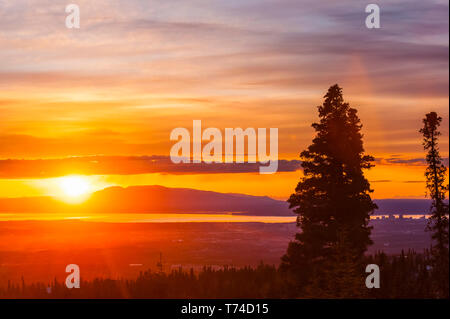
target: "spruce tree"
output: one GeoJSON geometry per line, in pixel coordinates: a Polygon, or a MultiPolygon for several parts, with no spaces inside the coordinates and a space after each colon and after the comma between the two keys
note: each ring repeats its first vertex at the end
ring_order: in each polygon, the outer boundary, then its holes
{"type": "Polygon", "coordinates": [[[427,189],[432,200],[431,213],[427,229],[433,232],[432,238],[433,240],[432,252],[433,260],[433,274],[436,290],[436,296],[440,298],[449,298],[449,235],[448,204],[445,203],[445,198],[448,191],[448,185],[445,185],[445,180],[447,169],[442,162],[442,159],[439,152],[438,139],[441,134],[438,129],[441,123],[442,118],[438,116],[436,112],[429,112],[423,120],[424,127],[419,132],[423,134],[423,143],[424,149],[428,151],[426,158],[427,166],[425,173],[427,189]]]}
{"type": "Polygon", "coordinates": [[[286,255],[282,259],[282,269],[288,270],[297,285],[299,294],[315,292],[315,297],[359,297],[363,291],[365,274],[363,262],[364,252],[371,243],[369,222],[370,214],[378,207],[372,202],[370,185],[362,170],[372,168],[373,157],[364,154],[361,130],[362,126],[356,110],[344,101],[341,88],[337,84],[330,87],[323,103],[318,109],[320,121],[311,125],[317,133],[311,145],[299,155],[302,161],[303,176],[288,201],[297,216],[297,225],[301,228],[301,232],[297,233],[294,241],[289,244],[286,255]]]}

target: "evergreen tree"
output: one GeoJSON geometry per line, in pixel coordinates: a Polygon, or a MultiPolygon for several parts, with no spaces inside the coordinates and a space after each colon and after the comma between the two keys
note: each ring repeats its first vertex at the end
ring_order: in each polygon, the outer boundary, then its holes
{"type": "Polygon", "coordinates": [[[370,215],[376,207],[369,196],[372,191],[362,171],[372,167],[373,157],[364,154],[361,130],[362,126],[356,110],[343,100],[342,90],[337,84],[329,88],[322,105],[318,107],[320,121],[311,125],[317,132],[312,144],[300,154],[304,176],[287,202],[297,215],[297,224],[301,229],[294,241],[289,244],[286,255],[282,257],[282,268],[292,274],[300,293],[313,291],[320,296],[343,297],[360,296],[363,291],[356,287],[363,287],[365,275],[363,262],[364,252],[371,243],[370,236],[371,229],[368,225],[370,215]]]}
{"type": "Polygon", "coordinates": [[[448,206],[445,202],[446,193],[448,192],[448,186],[445,185],[445,180],[447,169],[443,164],[439,151],[438,143],[438,139],[441,134],[438,129],[441,123],[442,118],[438,116],[436,112],[429,112],[423,120],[424,127],[419,132],[423,134],[423,143],[424,149],[428,151],[426,158],[428,166],[425,172],[426,182],[427,189],[432,200],[431,215],[427,229],[433,232],[432,236],[434,243],[432,248],[433,264],[433,277],[435,281],[437,289],[436,294],[439,298],[449,298],[449,235],[448,230],[449,226],[448,213],[448,206]]]}

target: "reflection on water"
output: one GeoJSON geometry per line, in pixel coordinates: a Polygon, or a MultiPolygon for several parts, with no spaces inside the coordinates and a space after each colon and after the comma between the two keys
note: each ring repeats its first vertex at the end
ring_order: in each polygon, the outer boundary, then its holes
{"type": "MultiPolygon", "coordinates": [[[[296,221],[296,216],[247,216],[239,213],[219,214],[132,214],[115,214],[105,215],[79,216],[59,214],[34,214],[30,213],[16,214],[0,213],[0,221],[15,221],[36,220],[40,221],[47,220],[80,220],[94,222],[127,223],[161,223],[184,222],[250,222],[273,223],[291,223],[296,221]]],[[[419,219],[428,218],[430,215],[412,215],[382,215],[374,215],[370,218],[378,220],[382,219],[386,220],[401,219],[419,219]]]]}
{"type": "Polygon", "coordinates": [[[274,223],[288,223],[295,222],[297,216],[247,216],[239,214],[154,214],[116,214],[104,215],[80,216],[57,214],[28,214],[0,214],[0,221],[13,221],[36,220],[80,220],[94,222],[128,223],[158,223],[181,222],[251,222],[274,223]]]}

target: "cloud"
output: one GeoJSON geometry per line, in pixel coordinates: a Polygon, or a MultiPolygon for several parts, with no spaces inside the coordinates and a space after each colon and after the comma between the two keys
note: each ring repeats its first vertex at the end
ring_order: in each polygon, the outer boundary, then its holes
{"type": "MultiPolygon", "coordinates": [[[[421,138],[416,135],[421,119],[431,104],[448,122],[448,1],[380,0],[382,29],[369,31],[364,25],[366,3],[351,1],[284,0],[206,1],[120,0],[76,1],[81,9],[81,29],[69,31],[64,25],[64,1],[36,0],[0,1],[0,99],[1,124],[0,129],[0,157],[37,157],[103,154],[110,155],[112,151],[125,155],[168,154],[168,133],[175,127],[188,127],[193,119],[210,120],[215,127],[279,127],[280,133],[280,150],[286,158],[310,143],[311,130],[309,124],[316,119],[315,109],[329,85],[339,83],[344,89],[344,97],[359,109],[364,126],[367,149],[376,149],[379,154],[391,152],[416,152],[421,138]],[[85,130],[104,130],[111,127],[120,132],[120,136],[91,135],[90,139],[77,136],[85,130]]],[[[449,145],[443,137],[443,146],[449,145]]]]}
{"type": "MultiPolygon", "coordinates": [[[[166,156],[155,156],[102,156],[74,157],[59,159],[15,160],[0,160],[0,178],[40,178],[55,177],[70,174],[97,175],[115,174],[120,175],[143,174],[155,173],[166,174],[201,174],[246,173],[259,173],[260,163],[245,163],[241,164],[235,163],[185,163],[175,164],[166,156]]],[[[292,172],[300,169],[301,162],[297,160],[279,160],[278,165],[278,172],[292,172]]]]}
{"type": "MultiPolygon", "coordinates": [[[[427,164],[425,158],[404,158],[393,156],[395,157],[381,158],[377,158],[375,159],[376,163],[383,164],[404,164],[412,166],[426,166],[427,164]]],[[[449,167],[449,159],[448,157],[444,157],[443,159],[442,157],[442,162],[445,166],[449,167]]]]}
{"type": "Polygon", "coordinates": [[[339,81],[351,71],[354,84],[359,77],[368,76],[377,94],[448,96],[448,32],[446,12],[449,4],[430,1],[401,1],[394,4],[390,1],[381,1],[382,13],[382,29],[374,31],[364,28],[365,4],[348,1],[318,3],[310,0],[296,1],[244,1],[227,3],[190,0],[171,4],[161,1],[118,1],[112,5],[110,1],[99,1],[94,4],[84,1],[79,2],[82,13],[82,28],[76,32],[69,32],[64,26],[63,3],[33,2],[27,5],[21,0],[14,6],[5,4],[5,8],[0,16],[0,27],[9,31],[0,37],[3,65],[2,87],[33,85],[52,86],[62,78],[61,87],[72,85],[77,82],[79,88],[108,84],[113,88],[136,88],[140,91],[167,90],[174,87],[197,92],[211,89],[211,79],[214,79],[214,90],[225,92],[230,90],[270,88],[275,91],[297,88],[308,89],[339,81]],[[359,59],[367,74],[352,71],[352,60],[355,56],[359,59]],[[30,10],[34,5],[39,11],[30,10]]]}

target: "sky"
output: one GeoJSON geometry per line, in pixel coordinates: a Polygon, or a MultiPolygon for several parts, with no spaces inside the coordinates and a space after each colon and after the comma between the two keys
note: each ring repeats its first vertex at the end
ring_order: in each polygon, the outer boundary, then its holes
{"type": "Polygon", "coordinates": [[[81,29],[68,29],[65,25],[67,0],[0,1],[0,197],[55,195],[58,191],[58,176],[85,173],[94,191],[111,185],[125,186],[155,184],[286,198],[292,193],[302,172],[295,169],[299,153],[309,145],[314,135],[311,123],[317,120],[317,109],[328,87],[337,83],[343,88],[344,98],[357,109],[362,122],[366,152],[375,157],[377,166],[367,173],[377,198],[423,198],[425,194],[423,179],[424,157],[419,131],[424,114],[433,110],[443,117],[441,144],[441,153],[448,165],[449,43],[448,1],[395,0],[377,2],[381,9],[381,29],[366,29],[365,1],[264,0],[104,1],[71,1],[81,8],[81,29]],[[180,173],[179,168],[166,164],[173,143],[169,138],[171,130],[177,127],[192,129],[192,121],[199,119],[205,127],[279,128],[279,157],[286,161],[276,174],[265,176],[243,169],[237,172],[219,167],[208,170],[193,168],[180,173]],[[74,157],[84,164],[64,166],[61,161],[74,157]],[[149,161],[158,165],[142,169],[149,161]],[[55,163],[63,168],[52,173],[55,163]],[[93,162],[97,168],[85,168],[93,162]]]}

